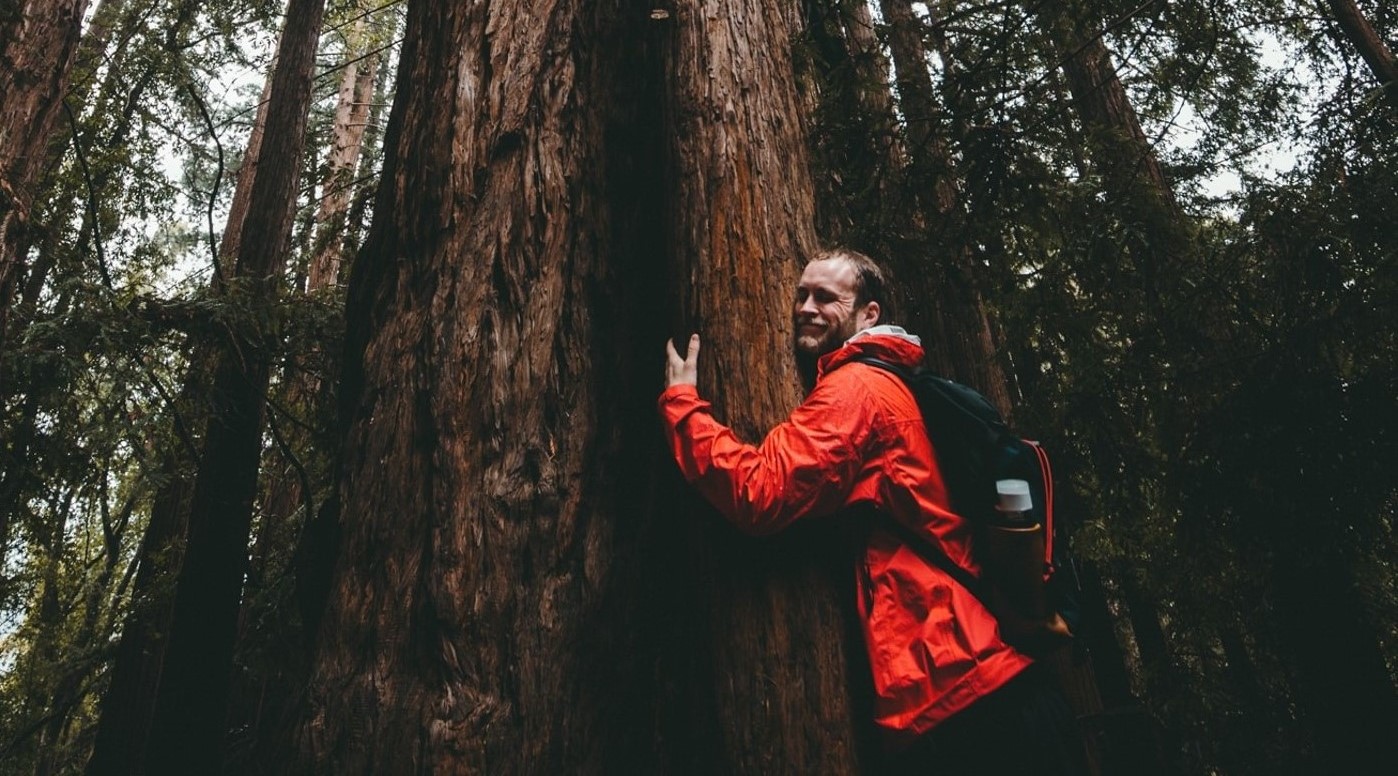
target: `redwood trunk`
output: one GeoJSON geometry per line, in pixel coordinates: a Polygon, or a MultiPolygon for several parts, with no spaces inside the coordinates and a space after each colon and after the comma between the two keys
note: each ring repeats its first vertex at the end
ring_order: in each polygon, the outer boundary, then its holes
{"type": "MultiPolygon", "coordinates": [[[[267,345],[272,332],[238,332],[217,356],[212,393],[213,407],[191,502],[188,545],[174,595],[170,632],[146,760],[156,772],[215,772],[220,761],[233,646],[261,448],[262,418],[269,372],[267,345]]],[[[292,0],[288,7],[268,104],[266,136],[277,141],[264,144],[240,235],[235,273],[246,280],[250,295],[257,305],[275,305],[296,198],[297,176],[311,94],[311,79],[323,7],[323,0],[292,0]]]]}
{"type": "Polygon", "coordinates": [[[315,252],[310,265],[307,290],[312,292],[338,284],[345,250],[345,224],[354,192],[355,173],[364,139],[377,66],[377,55],[365,53],[365,21],[361,17],[347,36],[345,58],[338,92],[331,147],[326,159],[326,173],[321,185],[320,202],[316,215],[317,232],[315,252]]]}
{"type": "Polygon", "coordinates": [[[597,647],[609,634],[601,610],[612,561],[611,536],[618,506],[640,494],[613,494],[614,433],[598,410],[609,375],[593,359],[618,332],[609,328],[607,270],[609,235],[600,122],[615,73],[607,62],[615,47],[597,29],[609,7],[572,0],[463,3],[425,0],[410,7],[374,224],[351,272],[347,315],[350,327],[342,389],[347,432],[339,481],[342,543],[300,733],[300,769],[315,772],[563,773],[624,772],[601,763],[635,753],[606,747],[602,739],[635,709],[614,709],[608,696],[623,684],[626,655],[597,647]]]}
{"type": "MultiPolygon", "coordinates": [[[[698,331],[705,338],[700,363],[700,393],[713,401],[717,416],[755,443],[800,401],[790,330],[792,289],[814,242],[815,207],[791,57],[794,21],[784,3],[762,0],[727,3],[709,0],[678,8],[666,50],[673,184],[670,241],[680,295],[674,334],[698,331]]],[[[846,651],[864,647],[842,641],[846,605],[851,604],[855,548],[823,524],[796,527],[783,536],[760,542],[737,536],[689,491],[676,497],[682,509],[666,519],[688,522],[689,570],[703,586],[692,637],[711,652],[703,661],[711,685],[697,687],[693,705],[712,707],[719,726],[717,750],[697,752],[696,770],[729,773],[846,773],[858,770],[846,651]]]]}
{"type": "Polygon", "coordinates": [[[1159,306],[1166,285],[1176,282],[1195,252],[1192,233],[1150,142],[1142,128],[1102,37],[1101,26],[1074,0],[1049,0],[1034,10],[1049,31],[1063,57],[1063,69],[1087,144],[1089,157],[1117,217],[1130,225],[1127,249],[1144,283],[1144,303],[1157,315],[1156,325],[1164,328],[1159,306]]]}
{"type": "MultiPolygon", "coordinates": [[[[67,86],[80,34],[80,25],[88,0],[34,0],[9,13],[0,22],[0,345],[4,342],[8,313],[24,259],[27,241],[25,234],[34,198],[33,187],[41,172],[67,86]]],[[[4,375],[0,373],[0,386],[4,385],[4,375]]]]}
{"type": "Polygon", "coordinates": [[[1398,108],[1398,64],[1392,52],[1352,0],[1326,0],[1341,29],[1369,67],[1391,105],[1398,108]]]}
{"type": "MultiPolygon", "coordinates": [[[[123,622],[121,638],[112,663],[109,683],[100,700],[100,713],[92,751],[85,770],[91,776],[145,773],[145,750],[157,696],[170,623],[170,591],[182,559],[192,485],[188,462],[198,457],[198,451],[181,448],[165,451],[160,457],[160,476],[164,481],[154,497],[140,546],[130,605],[123,622]]],[[[190,410],[207,391],[208,356],[199,353],[188,368],[176,406],[167,409],[181,439],[191,440],[183,413],[195,414],[202,420],[205,413],[190,410]]]]}
{"type": "Polygon", "coordinates": [[[896,68],[899,99],[905,121],[909,161],[909,192],[919,214],[919,238],[907,255],[893,257],[894,269],[904,285],[910,320],[927,328],[929,360],[935,371],[972,386],[987,396],[1007,418],[1013,410],[1006,376],[999,357],[981,288],[982,283],[964,225],[965,206],[947,132],[947,120],[928,68],[923,22],[914,15],[909,0],[881,0],[881,9],[889,25],[889,46],[896,68]]]}
{"type": "MultiPolygon", "coordinates": [[[[144,772],[147,745],[159,689],[171,621],[172,590],[181,567],[194,482],[194,465],[202,451],[183,446],[163,453],[159,466],[162,483],[153,500],[139,552],[138,568],[133,584],[132,605],[124,621],[121,639],[112,664],[110,682],[101,700],[101,712],[91,756],[85,769],[88,774],[120,774],[144,772]]],[[[177,436],[188,445],[199,445],[208,420],[207,401],[215,358],[211,343],[190,340],[188,362],[175,405],[165,408],[177,436]]],[[[235,192],[219,250],[220,268],[209,280],[215,294],[224,289],[223,275],[231,270],[257,167],[256,163],[267,116],[267,101],[275,68],[275,58],[264,84],[242,163],[236,174],[235,192]]],[[[121,136],[129,124],[129,115],[119,131],[121,136]]],[[[190,17],[180,14],[181,24],[190,17]]]]}

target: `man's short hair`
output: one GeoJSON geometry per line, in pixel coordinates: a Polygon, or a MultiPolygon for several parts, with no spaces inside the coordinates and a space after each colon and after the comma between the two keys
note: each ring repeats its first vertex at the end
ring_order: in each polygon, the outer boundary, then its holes
{"type": "Polygon", "coordinates": [[[848,262],[856,274],[856,306],[862,306],[870,302],[877,302],[880,308],[878,324],[887,324],[893,322],[895,313],[893,284],[890,273],[878,263],[867,255],[846,247],[822,248],[810,257],[810,262],[838,259],[848,262]]]}

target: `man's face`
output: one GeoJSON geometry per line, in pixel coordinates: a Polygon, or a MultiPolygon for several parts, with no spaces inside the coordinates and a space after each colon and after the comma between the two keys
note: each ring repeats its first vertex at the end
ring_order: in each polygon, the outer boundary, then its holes
{"type": "Polygon", "coordinates": [[[856,306],[856,292],[857,276],[854,267],[842,258],[812,261],[806,267],[797,287],[793,312],[794,342],[797,355],[813,359],[835,350],[856,333],[875,324],[878,317],[878,306],[875,302],[856,306]]]}

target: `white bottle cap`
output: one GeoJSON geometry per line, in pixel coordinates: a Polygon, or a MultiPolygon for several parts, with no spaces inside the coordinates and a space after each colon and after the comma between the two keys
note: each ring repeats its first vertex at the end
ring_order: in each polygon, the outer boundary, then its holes
{"type": "Polygon", "coordinates": [[[998,500],[997,510],[1003,512],[1028,512],[1032,510],[1033,503],[1028,481],[1016,479],[1005,479],[996,481],[998,500]]]}

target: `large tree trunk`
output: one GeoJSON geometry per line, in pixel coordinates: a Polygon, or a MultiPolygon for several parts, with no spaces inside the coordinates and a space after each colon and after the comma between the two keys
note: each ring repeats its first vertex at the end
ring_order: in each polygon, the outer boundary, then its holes
{"type": "MultiPolygon", "coordinates": [[[[41,171],[67,85],[88,0],[35,0],[0,19],[0,343],[4,342],[8,313],[28,242],[25,236],[34,196],[32,188],[41,171]]],[[[0,373],[0,387],[5,377],[0,373]]]]}
{"type": "Polygon", "coordinates": [[[347,428],[340,479],[342,550],[323,624],[299,745],[302,769],[318,772],[566,773],[615,771],[602,763],[635,756],[602,740],[634,710],[611,706],[626,674],[624,656],[597,645],[611,634],[601,610],[612,561],[611,534],[619,505],[640,495],[611,492],[615,434],[598,409],[610,376],[594,362],[619,332],[609,327],[607,265],[609,235],[601,127],[615,70],[607,63],[615,48],[597,29],[611,8],[565,0],[542,7],[528,0],[467,4],[426,0],[410,8],[374,224],[351,272],[342,402],[347,428]]]}
{"type": "MultiPolygon", "coordinates": [[[[674,333],[698,330],[707,338],[700,362],[700,391],[740,436],[756,442],[797,404],[799,397],[790,337],[791,289],[812,246],[815,209],[791,59],[793,19],[784,4],[762,0],[726,4],[711,0],[679,9],[665,52],[668,71],[674,186],[670,236],[680,297],[674,333]]],[[[855,549],[828,525],[801,526],[776,539],[759,542],[736,536],[690,493],[678,497],[684,508],[670,519],[690,521],[691,571],[708,589],[701,598],[693,638],[712,652],[706,660],[711,684],[691,701],[714,708],[721,745],[716,751],[698,752],[700,772],[755,773],[853,772],[858,769],[846,652],[864,647],[842,641],[846,605],[851,605],[855,549]]]]}
{"type": "MultiPolygon", "coordinates": [[[[274,333],[237,331],[218,354],[211,393],[213,406],[191,501],[188,544],[175,590],[169,635],[146,761],[157,772],[213,772],[220,761],[235,632],[261,448],[262,418],[269,372],[269,340],[274,333]]],[[[240,239],[235,274],[244,279],[253,302],[270,307],[276,303],[295,200],[311,90],[311,80],[323,6],[322,0],[292,0],[288,8],[268,105],[266,136],[278,142],[263,144],[240,239]]]]}

